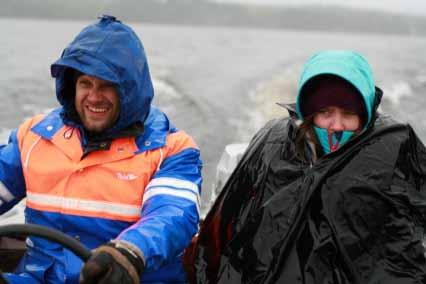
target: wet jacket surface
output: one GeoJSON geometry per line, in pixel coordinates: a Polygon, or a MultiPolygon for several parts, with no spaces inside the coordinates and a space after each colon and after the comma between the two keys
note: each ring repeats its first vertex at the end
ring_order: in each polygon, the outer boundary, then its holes
{"type": "MultiPolygon", "coordinates": [[[[330,283],[426,283],[426,261],[422,244],[426,209],[426,150],[409,125],[395,123],[387,117],[379,117],[369,128],[336,151],[319,159],[314,163],[296,158],[294,141],[297,129],[294,118],[276,120],[269,123],[256,135],[207,216],[192,247],[187,250],[186,259],[192,269],[192,283],[307,283],[311,284],[330,283]]],[[[308,146],[306,152],[309,158],[308,146]]]]}
{"type": "MultiPolygon", "coordinates": [[[[133,31],[111,17],[103,17],[99,22],[83,30],[63,53],[61,58],[52,66],[52,74],[56,79],[58,99],[62,106],[47,115],[37,116],[27,121],[11,134],[9,143],[0,147],[0,213],[5,212],[20,200],[26,197],[26,222],[55,228],[79,240],[90,250],[114,238],[134,243],[142,252],[146,267],[141,279],[142,283],[180,283],[186,280],[181,261],[181,254],[197,230],[199,218],[199,199],[201,187],[201,165],[199,149],[190,136],[173,126],[165,114],[151,105],[153,89],[143,48],[133,31]],[[69,68],[113,82],[117,86],[120,96],[120,117],[114,126],[107,130],[96,150],[84,153],[88,140],[82,125],[67,115],[74,105],[64,90],[69,83],[65,75],[69,68]],[[143,131],[134,135],[121,135],[133,124],[143,125],[143,131]],[[117,52],[117,47],[124,46],[121,51],[117,52]]],[[[59,245],[39,238],[31,237],[27,239],[28,250],[15,275],[8,274],[8,279],[14,283],[77,283],[82,263],[76,256],[59,245]]]]}

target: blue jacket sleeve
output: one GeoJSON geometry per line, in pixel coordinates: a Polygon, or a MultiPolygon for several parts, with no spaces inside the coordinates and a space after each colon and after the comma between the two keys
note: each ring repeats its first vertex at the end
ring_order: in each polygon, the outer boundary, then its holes
{"type": "Polygon", "coordinates": [[[19,145],[17,137],[17,132],[15,129],[10,135],[8,144],[0,146],[0,215],[10,209],[22,199],[25,195],[25,184],[21,162],[19,145]]]}
{"type": "Polygon", "coordinates": [[[163,162],[160,168],[153,177],[145,190],[142,212],[142,216],[140,220],[121,234],[117,239],[128,241],[138,246],[141,250],[145,259],[146,271],[156,270],[169,261],[177,257],[189,243],[198,230],[199,218],[201,185],[202,181],[201,172],[202,164],[200,158],[200,153],[198,149],[188,148],[172,156],[167,157],[163,162]]]}

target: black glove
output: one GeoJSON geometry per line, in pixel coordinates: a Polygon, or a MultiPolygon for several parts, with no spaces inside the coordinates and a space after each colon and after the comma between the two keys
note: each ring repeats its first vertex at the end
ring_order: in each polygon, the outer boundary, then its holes
{"type": "Polygon", "coordinates": [[[117,242],[111,242],[101,246],[94,250],[92,255],[85,264],[81,270],[79,284],[113,284],[117,283],[130,284],[140,284],[140,276],[144,269],[144,262],[141,255],[133,250],[125,242],[124,244],[119,241],[117,242]]]}

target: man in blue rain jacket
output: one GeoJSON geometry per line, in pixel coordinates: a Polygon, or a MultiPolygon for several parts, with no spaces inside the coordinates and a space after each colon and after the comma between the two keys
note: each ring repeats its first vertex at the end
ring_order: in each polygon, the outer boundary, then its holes
{"type": "Polygon", "coordinates": [[[3,274],[9,283],[181,283],[187,281],[181,262],[182,252],[197,231],[199,219],[201,180],[201,165],[199,149],[191,137],[171,124],[165,114],[150,104],[154,94],[147,61],[142,44],[132,29],[110,16],[103,16],[100,21],[83,29],[51,67],[52,76],[56,78],[56,94],[61,107],[46,115],[34,116],[12,132],[8,144],[0,147],[0,215],[26,197],[26,222],[53,228],[79,240],[94,253],[85,264],[72,253],[60,245],[34,236],[27,238],[27,251],[15,273],[3,274]]]}

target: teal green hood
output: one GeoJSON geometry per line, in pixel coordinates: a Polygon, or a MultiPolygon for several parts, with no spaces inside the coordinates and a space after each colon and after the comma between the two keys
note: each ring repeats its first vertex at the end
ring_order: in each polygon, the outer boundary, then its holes
{"type": "Polygon", "coordinates": [[[343,50],[329,50],[317,53],[309,59],[305,65],[299,82],[297,96],[296,107],[296,111],[299,118],[303,120],[303,115],[301,112],[300,103],[301,91],[304,85],[311,79],[320,75],[335,75],[344,79],[350,83],[359,91],[362,96],[366,106],[368,116],[366,126],[372,120],[375,95],[375,85],[371,67],[365,58],[356,52],[343,50]]]}

